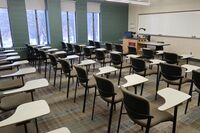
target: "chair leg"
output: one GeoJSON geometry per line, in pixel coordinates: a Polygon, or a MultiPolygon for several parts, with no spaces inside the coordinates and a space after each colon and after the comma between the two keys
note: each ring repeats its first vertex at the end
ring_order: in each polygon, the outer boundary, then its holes
{"type": "Polygon", "coordinates": [[[188,107],[190,100],[191,99],[188,99],[186,105],[184,114],[185,113],[186,115],[188,107]]]}
{"type": "Polygon", "coordinates": [[[61,91],[62,81],[62,71],[61,69],[60,81],[59,87],[59,91],[61,91]]]}
{"type": "Polygon", "coordinates": [[[118,123],[117,133],[119,133],[119,131],[121,119],[123,107],[123,103],[122,101],[121,106],[120,113],[118,123]]]}
{"type": "Polygon", "coordinates": [[[47,63],[45,63],[45,77],[46,79],[47,67],[47,63]]]}
{"type": "Polygon", "coordinates": [[[68,81],[67,92],[67,99],[69,95],[69,89],[70,81],[70,77],[68,77],[68,81]]]}
{"type": "Polygon", "coordinates": [[[137,86],[133,87],[135,88],[135,94],[137,94],[137,86]]]}
{"type": "Polygon", "coordinates": [[[144,83],[141,85],[141,91],[140,95],[142,96],[143,93],[144,83]]]}
{"type": "Polygon", "coordinates": [[[121,74],[122,68],[121,68],[119,73],[118,84],[119,85],[120,84],[121,74]]]}
{"type": "Polygon", "coordinates": [[[25,133],[28,133],[27,124],[25,122],[24,127],[25,133]]]}
{"type": "Polygon", "coordinates": [[[76,101],[76,95],[78,84],[78,78],[77,76],[75,88],[74,99],[74,104],[76,101]]]}
{"type": "Polygon", "coordinates": [[[114,104],[113,103],[111,104],[110,113],[108,127],[108,131],[106,132],[110,133],[112,121],[113,108],[114,104]]]}
{"type": "Polygon", "coordinates": [[[85,110],[86,103],[87,93],[87,89],[88,89],[86,85],[85,90],[84,98],[83,107],[83,111],[82,111],[84,114],[85,110]]]}
{"type": "Polygon", "coordinates": [[[37,133],[39,133],[38,123],[37,122],[37,118],[35,118],[35,124],[37,133]]]}
{"type": "Polygon", "coordinates": [[[49,65],[49,80],[50,82],[51,72],[51,65],[49,65]]]}
{"type": "Polygon", "coordinates": [[[156,91],[155,100],[157,100],[157,94],[159,87],[160,80],[161,76],[161,74],[159,74],[159,75],[156,87],[156,91]]]}
{"type": "Polygon", "coordinates": [[[92,119],[93,121],[94,111],[96,98],[96,86],[95,89],[93,104],[92,115],[91,121],[92,119]]]}
{"type": "Polygon", "coordinates": [[[199,92],[198,101],[198,107],[200,104],[200,94],[199,92]]]}
{"type": "Polygon", "coordinates": [[[56,80],[57,70],[55,68],[54,73],[54,84],[53,84],[55,88],[56,80]]]}

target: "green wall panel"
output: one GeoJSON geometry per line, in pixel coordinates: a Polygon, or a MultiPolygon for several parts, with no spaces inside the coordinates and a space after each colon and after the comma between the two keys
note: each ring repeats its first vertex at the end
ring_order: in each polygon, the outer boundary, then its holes
{"type": "Polygon", "coordinates": [[[122,38],[123,37],[123,33],[128,30],[128,4],[123,4],[113,3],[103,2],[101,5],[101,13],[102,23],[101,27],[102,33],[102,40],[103,42],[108,41],[115,42],[122,38]]]}
{"type": "Polygon", "coordinates": [[[47,7],[48,13],[49,25],[50,41],[51,39],[50,43],[52,44],[49,44],[53,47],[61,48],[62,34],[61,16],[61,13],[60,0],[47,0],[47,7]]]}
{"type": "Polygon", "coordinates": [[[24,47],[25,42],[26,43],[29,43],[28,28],[27,24],[27,20],[25,6],[25,0],[8,0],[8,9],[10,22],[12,38],[14,47],[24,47]]]}
{"type": "Polygon", "coordinates": [[[76,24],[77,38],[77,42],[79,43],[83,43],[87,42],[87,0],[77,0],[76,3],[76,24]]]}

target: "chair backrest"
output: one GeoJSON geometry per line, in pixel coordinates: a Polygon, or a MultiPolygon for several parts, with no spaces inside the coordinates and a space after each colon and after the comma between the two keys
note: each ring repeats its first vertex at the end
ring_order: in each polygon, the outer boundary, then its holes
{"type": "Polygon", "coordinates": [[[57,62],[56,57],[52,54],[48,54],[50,60],[52,65],[55,66],[57,66],[57,62]]]}
{"type": "Polygon", "coordinates": [[[59,59],[59,61],[62,67],[63,72],[66,74],[70,74],[71,70],[71,67],[67,60],[61,59],[59,59]]]}
{"type": "Polygon", "coordinates": [[[108,51],[112,51],[112,44],[110,43],[105,43],[106,47],[107,52],[108,51]]]}
{"type": "Polygon", "coordinates": [[[200,71],[192,71],[192,80],[198,89],[200,90],[200,71]]]}
{"type": "Polygon", "coordinates": [[[66,43],[65,42],[61,42],[62,46],[62,49],[65,50],[66,50],[67,46],[66,48],[66,43]]]}
{"type": "Polygon", "coordinates": [[[128,52],[129,54],[133,54],[137,55],[137,53],[136,48],[132,46],[128,46],[128,52]]]}
{"type": "Polygon", "coordinates": [[[92,55],[92,51],[90,50],[91,49],[86,47],[82,50],[84,50],[84,55],[87,56],[91,56],[92,55]]]}
{"type": "Polygon", "coordinates": [[[163,76],[165,78],[169,80],[177,80],[181,78],[182,76],[182,70],[180,66],[169,64],[165,63],[161,63],[160,65],[161,69],[161,73],[163,76]]]}
{"type": "Polygon", "coordinates": [[[42,61],[43,60],[47,60],[47,57],[45,52],[41,50],[39,51],[40,53],[42,61]]]}
{"type": "Polygon", "coordinates": [[[67,43],[67,47],[69,51],[73,51],[73,45],[69,43],[67,43]]]}
{"type": "Polygon", "coordinates": [[[164,52],[163,55],[163,60],[170,64],[174,64],[178,63],[178,55],[176,53],[164,52]]]}
{"type": "Polygon", "coordinates": [[[105,55],[104,51],[97,50],[95,51],[96,57],[96,59],[99,60],[104,60],[105,59],[105,55]]]}
{"type": "Polygon", "coordinates": [[[116,46],[115,44],[115,50],[123,53],[123,47],[121,45],[117,44],[116,46]]]}
{"type": "Polygon", "coordinates": [[[100,47],[100,42],[94,42],[95,48],[100,48],[101,46],[100,47]]]}
{"type": "Polygon", "coordinates": [[[147,48],[143,48],[142,52],[143,50],[142,54],[142,58],[143,57],[147,59],[153,59],[154,58],[154,54],[153,50],[147,48]]]}
{"type": "Polygon", "coordinates": [[[114,65],[118,65],[123,63],[123,59],[121,55],[119,54],[111,53],[111,61],[114,65]]]}
{"type": "Polygon", "coordinates": [[[88,80],[88,76],[86,70],[79,66],[75,66],[77,65],[73,66],[75,67],[80,84],[81,83],[86,83],[88,80]]]}
{"type": "Polygon", "coordinates": [[[89,41],[89,46],[94,46],[94,41],[90,40],[89,41]]]}
{"type": "Polygon", "coordinates": [[[143,59],[135,58],[131,58],[132,67],[135,72],[141,72],[146,70],[146,64],[144,60],[143,59]]]}
{"type": "Polygon", "coordinates": [[[74,45],[75,53],[81,53],[81,49],[79,45],[74,45]]]}
{"type": "Polygon", "coordinates": [[[111,97],[115,95],[114,89],[114,85],[113,85],[112,81],[109,80],[105,78],[94,75],[97,85],[97,88],[99,93],[101,97],[111,97]]]}
{"type": "Polygon", "coordinates": [[[124,105],[128,115],[133,121],[139,119],[146,119],[150,117],[150,105],[148,101],[144,98],[140,96],[136,95],[122,87],[121,89],[123,93],[124,98],[123,99],[124,105]]]}

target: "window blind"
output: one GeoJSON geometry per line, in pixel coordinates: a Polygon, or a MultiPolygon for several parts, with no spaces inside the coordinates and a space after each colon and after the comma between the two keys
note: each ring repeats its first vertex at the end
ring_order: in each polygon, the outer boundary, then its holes
{"type": "Polygon", "coordinates": [[[68,1],[70,0],[61,0],[61,10],[64,11],[75,12],[76,8],[75,10],[75,1],[70,1],[72,0],[68,1]]]}
{"type": "Polygon", "coordinates": [[[26,8],[28,10],[45,10],[45,5],[44,0],[25,0],[26,8]]]}
{"type": "Polygon", "coordinates": [[[88,2],[87,5],[87,12],[91,12],[100,13],[100,3],[90,2],[88,2]]]}
{"type": "Polygon", "coordinates": [[[0,8],[7,8],[7,0],[0,0],[0,8]]]}

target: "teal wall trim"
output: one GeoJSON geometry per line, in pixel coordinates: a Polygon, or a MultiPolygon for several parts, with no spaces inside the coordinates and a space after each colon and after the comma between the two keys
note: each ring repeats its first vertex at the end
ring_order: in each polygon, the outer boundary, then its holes
{"type": "Polygon", "coordinates": [[[9,17],[11,29],[11,33],[14,47],[24,47],[24,45],[25,43],[29,43],[28,28],[27,23],[27,19],[25,7],[25,0],[8,0],[8,7],[9,17]]]}
{"type": "Polygon", "coordinates": [[[62,34],[61,16],[61,11],[60,0],[47,0],[47,7],[49,23],[49,33],[50,41],[50,45],[53,47],[61,48],[62,34]]]}
{"type": "Polygon", "coordinates": [[[86,43],[87,41],[87,0],[77,0],[76,3],[76,24],[77,38],[77,42],[80,43],[86,43]]]}

